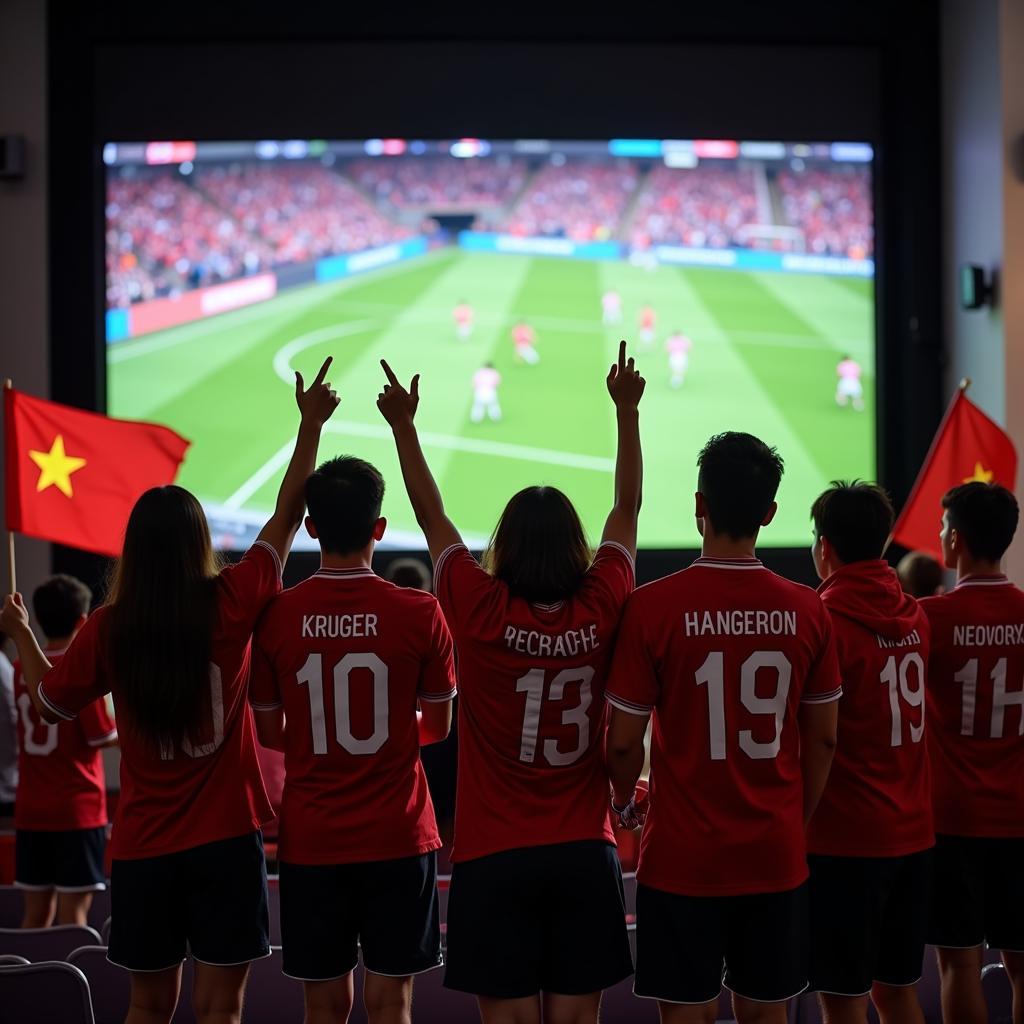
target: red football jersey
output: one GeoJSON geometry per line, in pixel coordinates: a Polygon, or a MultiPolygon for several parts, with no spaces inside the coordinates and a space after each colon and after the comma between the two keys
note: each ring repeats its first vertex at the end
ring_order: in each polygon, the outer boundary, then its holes
{"type": "Polygon", "coordinates": [[[1003,576],[993,577],[966,577],[948,594],[925,599],[920,602],[931,624],[932,646],[928,669],[928,729],[932,771],[936,833],[983,837],[1024,837],[1024,593],[1003,576]]]}
{"type": "MultiPolygon", "coordinates": [[[[48,724],[38,716],[21,673],[19,662],[15,662],[14,688],[18,717],[19,778],[15,811],[15,828],[24,830],[59,831],[97,828],[107,824],[106,787],[101,748],[117,738],[117,730],[103,698],[84,707],[75,721],[48,724]]],[[[64,650],[46,650],[47,659],[54,665],[60,660],[64,650]]]]}
{"type": "MultiPolygon", "coordinates": [[[[112,856],[117,859],[135,859],[165,854],[252,832],[274,817],[259,772],[252,715],[247,700],[251,634],[257,617],[280,588],[280,562],[273,547],[258,541],[238,563],[222,569],[218,581],[217,613],[212,638],[209,715],[197,734],[186,738],[179,749],[156,750],[134,732],[126,712],[120,710],[121,788],[112,834],[112,856]]],[[[118,681],[111,676],[107,646],[107,609],[101,608],[90,617],[59,663],[45,675],[39,691],[41,701],[57,716],[70,720],[86,706],[111,691],[118,708],[118,681]]]]}
{"type": "Polygon", "coordinates": [[[431,594],[387,582],[368,569],[324,569],[274,600],[261,620],[255,636],[250,699],[255,709],[285,708],[286,773],[280,825],[280,859],[296,864],[337,864],[418,856],[441,846],[420,753],[416,701],[447,702],[455,696],[453,643],[436,599],[431,594]]]}
{"type": "Polygon", "coordinates": [[[622,711],[653,716],[649,811],[641,839],[638,881],[657,889],[692,896],[740,895],[794,889],[807,878],[798,710],[800,704],[836,701],[842,694],[829,616],[815,591],[776,576],[755,559],[698,559],[691,567],[638,589],[628,602],[616,646],[606,699],[622,711]]]}
{"type": "Polygon", "coordinates": [[[807,839],[809,853],[847,857],[897,857],[925,850],[935,844],[926,731],[925,687],[930,633],[927,620],[917,601],[903,594],[897,575],[886,562],[879,560],[851,563],[829,577],[818,591],[832,618],[843,691],[839,706],[838,745],[824,792],[808,828],[807,839]]]}
{"type": "Polygon", "coordinates": [[[543,606],[510,595],[507,586],[484,571],[464,545],[452,545],[437,558],[434,587],[457,644],[459,661],[459,758],[453,860],[463,861],[510,849],[593,839],[615,842],[609,815],[610,791],[603,760],[604,704],[602,700],[607,669],[623,605],[634,585],[632,557],[618,543],[602,544],[582,584],[570,600],[543,606]]]}

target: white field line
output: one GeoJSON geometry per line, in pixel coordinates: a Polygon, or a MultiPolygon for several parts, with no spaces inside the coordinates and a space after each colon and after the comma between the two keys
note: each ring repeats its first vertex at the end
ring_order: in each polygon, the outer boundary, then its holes
{"type": "Polygon", "coordinates": [[[378,325],[379,321],[369,320],[361,320],[327,326],[301,335],[293,339],[276,352],[273,358],[273,368],[276,375],[286,384],[294,386],[295,379],[291,361],[299,352],[328,340],[354,334],[378,325]]]}
{"type": "MultiPolygon", "coordinates": [[[[492,456],[613,474],[615,462],[610,458],[545,449],[535,447],[453,435],[421,432],[419,438],[423,446],[492,456]]],[[[238,510],[246,502],[287,463],[294,446],[294,439],[290,439],[277,452],[221,504],[222,509],[238,510]]],[[[338,435],[386,440],[392,439],[392,430],[385,424],[369,424],[352,421],[332,421],[325,424],[324,431],[338,435]]]]}

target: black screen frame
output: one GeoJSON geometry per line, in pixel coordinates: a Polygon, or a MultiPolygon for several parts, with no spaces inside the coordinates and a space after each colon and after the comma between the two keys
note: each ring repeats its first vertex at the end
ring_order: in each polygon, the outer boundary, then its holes
{"type": "MultiPolygon", "coordinates": [[[[166,25],[165,18],[120,4],[107,4],[102,15],[55,3],[50,11],[50,163],[51,389],[55,400],[103,411],[106,399],[102,143],[160,138],[333,137],[707,137],[869,141],[875,147],[877,475],[899,502],[905,498],[941,412],[938,133],[938,19],[925,3],[914,2],[897,14],[875,2],[832,13],[803,4],[799,25],[776,6],[770,19],[750,5],[736,4],[746,20],[692,12],[663,16],[662,31],[581,32],[571,19],[545,16],[548,32],[517,37],[499,28],[403,15],[403,33],[380,21],[324,16],[316,32],[301,15],[270,4],[252,4],[245,23],[214,13],[199,36],[190,24],[166,25]]],[[[793,577],[814,582],[807,549],[765,548],[765,563],[793,577]]],[[[648,580],[689,563],[692,550],[642,551],[637,574],[648,580]]],[[[56,547],[54,565],[95,582],[103,574],[104,560],[56,547]]],[[[297,553],[288,575],[306,575],[316,564],[316,555],[297,553]]],[[[680,515],[691,515],[691,486],[680,480],[680,515]]]]}

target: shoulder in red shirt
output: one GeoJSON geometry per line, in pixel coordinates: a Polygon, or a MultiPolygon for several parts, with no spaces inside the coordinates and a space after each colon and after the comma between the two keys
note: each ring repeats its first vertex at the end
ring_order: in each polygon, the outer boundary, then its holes
{"type": "MultiPolygon", "coordinates": [[[[212,639],[209,717],[197,734],[186,738],[180,749],[158,751],[134,732],[123,708],[120,713],[121,788],[112,835],[112,856],[117,859],[133,859],[166,854],[254,831],[273,817],[260,776],[252,716],[246,699],[251,635],[257,617],[280,588],[280,562],[274,549],[259,541],[237,563],[222,570],[218,582],[217,614],[212,639]]],[[[40,687],[39,698],[56,716],[71,720],[92,702],[111,692],[118,708],[118,681],[110,676],[104,608],[91,616],[59,662],[45,675],[40,687]]]]}
{"type": "Polygon", "coordinates": [[[453,860],[468,860],[504,850],[588,839],[615,841],[609,818],[609,787],[603,761],[604,683],[622,608],[635,582],[632,558],[619,544],[602,544],[583,582],[570,600],[542,606],[511,595],[506,585],[485,572],[464,545],[454,545],[441,554],[435,568],[435,590],[456,641],[459,659],[459,763],[453,860]]]}
{"type": "Polygon", "coordinates": [[[628,713],[653,714],[649,813],[642,836],[638,880],[656,889],[692,896],[737,895],[786,890],[800,885],[807,878],[797,715],[801,703],[825,703],[840,698],[841,688],[829,618],[816,592],[768,572],[757,559],[700,559],[687,569],[638,589],[628,602],[619,634],[606,697],[613,706],[628,713]]]}
{"type": "MultiPolygon", "coordinates": [[[[15,827],[19,829],[46,831],[85,830],[107,825],[106,785],[101,749],[117,738],[117,730],[103,698],[85,706],[75,721],[48,724],[36,713],[19,665],[15,662],[15,694],[18,717],[19,780],[15,813],[15,827]]],[[[46,650],[46,655],[51,664],[57,664],[64,652],[60,650],[46,650]]]]}
{"type": "Polygon", "coordinates": [[[925,599],[920,602],[931,624],[932,646],[928,669],[928,728],[933,780],[933,794],[936,831],[941,834],[982,837],[1024,837],[1024,593],[1004,577],[966,577],[948,594],[925,599]]]}
{"type": "Polygon", "coordinates": [[[435,850],[441,845],[419,750],[417,701],[447,702],[456,695],[452,640],[435,597],[417,590],[397,587],[367,569],[322,569],[311,578],[276,597],[261,620],[255,639],[250,698],[255,709],[285,708],[286,773],[280,824],[280,856],[290,864],[334,864],[402,858],[435,850]]]}
{"type": "Polygon", "coordinates": [[[925,850],[934,844],[929,765],[926,741],[925,681],[930,629],[918,602],[904,594],[894,570],[881,560],[852,563],[832,575],[818,591],[832,618],[843,691],[839,706],[838,746],[825,789],[808,829],[808,851],[815,854],[852,857],[897,857],[925,850]]]}

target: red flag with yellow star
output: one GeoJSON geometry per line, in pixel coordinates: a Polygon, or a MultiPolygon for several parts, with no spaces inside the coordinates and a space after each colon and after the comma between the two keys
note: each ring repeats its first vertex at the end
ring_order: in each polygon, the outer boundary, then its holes
{"type": "Polygon", "coordinates": [[[965,395],[966,382],[958,392],[946,413],[911,492],[894,526],[892,540],[908,549],[925,551],[941,562],[942,557],[939,536],[942,515],[941,498],[951,487],[974,480],[999,483],[1012,491],[1016,482],[1017,456],[1013,443],[1004,431],[965,395]]]}
{"type": "Polygon", "coordinates": [[[169,428],[149,423],[119,420],[44,400],[5,387],[4,396],[6,520],[8,530],[107,555],[119,555],[125,526],[136,499],[148,488],[173,482],[190,443],[169,428]]]}

